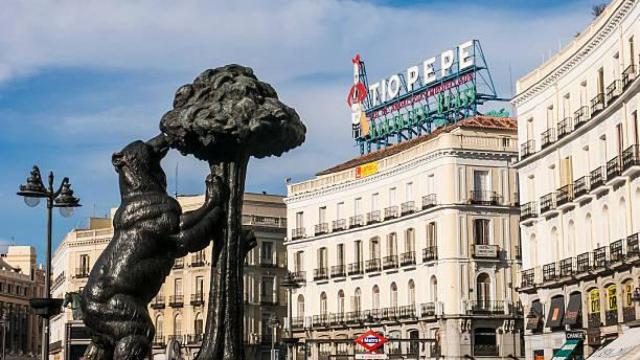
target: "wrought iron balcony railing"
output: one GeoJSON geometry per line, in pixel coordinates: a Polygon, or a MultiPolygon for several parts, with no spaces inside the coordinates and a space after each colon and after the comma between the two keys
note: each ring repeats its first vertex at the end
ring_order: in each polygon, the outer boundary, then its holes
{"type": "Polygon", "coordinates": [[[610,261],[613,263],[621,261],[623,261],[625,257],[624,250],[624,241],[625,240],[621,239],[614,242],[609,245],[609,251],[610,261]]]}
{"type": "Polygon", "coordinates": [[[351,216],[349,219],[349,228],[353,228],[363,226],[365,225],[364,218],[364,216],[362,215],[354,215],[356,216],[351,216]]]}
{"type": "Polygon", "coordinates": [[[319,235],[327,234],[329,231],[329,224],[325,222],[325,223],[316,224],[314,227],[314,235],[318,236],[319,235]]]}
{"type": "Polygon", "coordinates": [[[364,270],[364,267],[362,262],[353,262],[355,263],[350,263],[348,266],[348,275],[354,275],[363,274],[364,270]]]}
{"type": "Polygon", "coordinates": [[[152,301],[150,304],[150,306],[154,309],[161,309],[165,308],[165,297],[161,295],[157,295],[152,301]]]}
{"type": "Polygon", "coordinates": [[[381,269],[381,262],[380,258],[375,258],[373,259],[367,260],[366,265],[366,272],[371,272],[380,271],[381,269]]]}
{"type": "Polygon", "coordinates": [[[292,229],[291,239],[294,240],[300,239],[305,237],[305,228],[301,227],[300,228],[296,228],[292,229]]]}
{"type": "Polygon", "coordinates": [[[381,214],[380,210],[375,210],[367,213],[367,224],[371,224],[380,222],[381,220],[381,214]]]}
{"type": "Polygon", "coordinates": [[[184,268],[184,258],[176,258],[174,262],[173,269],[180,269],[184,268]]]}
{"type": "Polygon", "coordinates": [[[558,122],[557,127],[557,139],[559,140],[570,133],[573,129],[572,117],[565,117],[564,119],[558,122]]]}
{"type": "Polygon", "coordinates": [[[191,294],[190,304],[193,306],[200,306],[204,305],[204,294],[200,292],[200,293],[191,294]]]}
{"type": "Polygon", "coordinates": [[[591,171],[590,174],[590,190],[592,191],[596,189],[604,184],[603,170],[602,167],[597,167],[597,168],[591,171]]]}
{"type": "Polygon", "coordinates": [[[625,149],[622,153],[622,170],[625,171],[634,166],[640,166],[639,145],[635,144],[625,149]]]}
{"type": "Polygon", "coordinates": [[[622,92],[622,82],[619,80],[614,80],[607,86],[606,91],[606,101],[607,105],[610,105],[622,92]]]}
{"type": "Polygon", "coordinates": [[[384,219],[386,220],[388,219],[397,218],[399,213],[398,212],[398,206],[389,206],[384,209],[384,219]]]}
{"type": "Polygon", "coordinates": [[[329,273],[328,268],[324,267],[320,268],[314,269],[314,280],[327,280],[329,277],[329,273]]]}
{"type": "Polygon", "coordinates": [[[433,193],[429,194],[422,197],[422,208],[423,210],[437,205],[437,194],[433,193]]]}
{"type": "Polygon", "coordinates": [[[401,214],[402,216],[413,213],[416,211],[415,204],[415,202],[413,201],[408,201],[401,204],[401,214]]]}
{"type": "Polygon", "coordinates": [[[631,64],[623,71],[622,76],[622,84],[623,88],[626,88],[636,77],[636,68],[635,64],[631,64]]]}
{"type": "Polygon", "coordinates": [[[605,106],[605,95],[604,93],[600,93],[595,96],[595,97],[591,99],[591,115],[593,116],[603,110],[605,106]]]}
{"type": "Polygon", "coordinates": [[[537,202],[533,201],[535,202],[531,202],[521,205],[521,216],[520,220],[523,221],[533,218],[537,217],[538,215],[538,206],[537,202]]]}
{"type": "Polygon", "coordinates": [[[588,106],[583,106],[579,108],[574,112],[574,129],[576,129],[581,126],[585,123],[590,119],[590,115],[588,106]]]}
{"type": "Polygon", "coordinates": [[[422,254],[422,261],[426,263],[432,261],[437,260],[438,256],[437,255],[437,246],[431,246],[423,249],[422,254]]]}
{"type": "Polygon", "coordinates": [[[469,200],[471,204],[490,205],[498,205],[500,201],[500,197],[495,191],[477,190],[471,190],[469,200]]]}
{"type": "Polygon", "coordinates": [[[543,149],[554,143],[556,141],[556,137],[555,128],[550,128],[541,133],[541,148],[543,149]]]}
{"type": "Polygon", "coordinates": [[[398,256],[396,255],[388,255],[390,256],[385,256],[383,259],[383,269],[387,269],[396,268],[398,267],[398,256]]]}
{"type": "Polygon", "coordinates": [[[556,263],[551,263],[543,266],[543,281],[546,282],[550,281],[554,281],[557,279],[557,275],[558,275],[556,267],[556,263]]]}
{"type": "Polygon", "coordinates": [[[184,296],[182,295],[172,295],[171,297],[170,295],[169,305],[174,308],[178,308],[183,307],[184,303],[184,296]]]}
{"type": "Polygon", "coordinates": [[[567,258],[560,261],[559,272],[559,276],[562,277],[572,276],[574,272],[573,259],[574,258],[567,258]]]}
{"type": "Polygon", "coordinates": [[[409,252],[402,253],[400,258],[400,262],[401,266],[406,266],[415,265],[416,261],[415,256],[415,251],[407,251],[409,252]]]}
{"type": "Polygon", "coordinates": [[[295,282],[299,284],[302,284],[306,282],[306,272],[304,271],[296,271],[291,273],[291,279],[295,282]]]}
{"type": "Polygon", "coordinates": [[[331,277],[334,278],[341,277],[345,277],[346,275],[346,269],[344,265],[336,265],[331,267],[331,277]]]}
{"type": "Polygon", "coordinates": [[[590,189],[590,177],[588,176],[584,176],[575,180],[573,185],[574,197],[578,198],[589,193],[590,189]]]}
{"type": "Polygon", "coordinates": [[[521,274],[521,287],[524,288],[531,287],[535,286],[535,274],[534,269],[529,269],[527,270],[523,270],[521,274]]]}
{"type": "Polygon", "coordinates": [[[346,219],[339,219],[332,221],[332,231],[339,231],[346,230],[347,228],[347,226],[346,219]]]}
{"type": "Polygon", "coordinates": [[[583,253],[576,256],[576,272],[579,274],[585,273],[591,269],[590,254],[590,253],[586,252],[588,253],[583,253]]]}
{"type": "Polygon", "coordinates": [[[593,268],[596,269],[602,269],[607,267],[607,260],[606,247],[602,247],[595,249],[593,252],[593,268]]]}
{"type": "Polygon", "coordinates": [[[79,268],[76,268],[75,271],[75,278],[88,278],[90,273],[90,269],[87,267],[83,267],[79,268]]]}
{"type": "Polygon", "coordinates": [[[607,181],[611,180],[621,174],[621,159],[618,155],[612,159],[608,161],[607,162],[606,167],[607,181]]]}
{"type": "Polygon", "coordinates": [[[532,139],[521,144],[521,160],[535,153],[535,141],[532,139]]]}
{"type": "Polygon", "coordinates": [[[556,202],[555,195],[554,193],[550,193],[541,197],[540,202],[540,214],[543,214],[547,212],[556,208],[556,202]]]}
{"type": "Polygon", "coordinates": [[[559,188],[556,194],[556,202],[557,206],[560,206],[573,201],[574,197],[574,191],[573,184],[568,184],[559,188]]]}

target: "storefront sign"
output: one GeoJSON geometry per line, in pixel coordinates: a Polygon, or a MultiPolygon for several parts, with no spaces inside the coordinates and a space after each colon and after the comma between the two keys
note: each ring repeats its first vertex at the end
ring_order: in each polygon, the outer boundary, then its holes
{"type": "Polygon", "coordinates": [[[356,339],[354,341],[365,349],[366,351],[373,352],[387,342],[387,339],[383,336],[372,330],[369,330],[363,334],[356,339]]]}
{"type": "Polygon", "coordinates": [[[586,336],[585,337],[585,333],[581,331],[567,331],[565,335],[566,335],[566,340],[579,340],[584,341],[586,336]]]}
{"type": "Polygon", "coordinates": [[[355,172],[356,179],[360,179],[366,177],[376,174],[378,171],[378,163],[376,162],[372,162],[356,167],[355,172]]]}

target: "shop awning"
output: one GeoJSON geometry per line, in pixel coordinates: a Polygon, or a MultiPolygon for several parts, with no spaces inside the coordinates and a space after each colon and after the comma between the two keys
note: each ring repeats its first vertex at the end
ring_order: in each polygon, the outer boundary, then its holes
{"type": "Polygon", "coordinates": [[[533,317],[528,316],[527,321],[526,330],[534,330],[539,328],[543,317],[543,310],[542,305],[540,301],[534,301],[531,305],[531,313],[533,317]]]}
{"type": "Polygon", "coordinates": [[[567,340],[564,344],[554,355],[552,359],[553,360],[564,360],[569,359],[571,355],[577,346],[580,344],[581,340],[567,340]]]}
{"type": "Polygon", "coordinates": [[[589,357],[589,360],[640,360],[640,328],[631,328],[627,330],[620,336],[612,342],[596,351],[593,355],[589,357]]]}
{"type": "Polygon", "coordinates": [[[564,320],[563,325],[575,325],[578,321],[581,315],[581,308],[582,302],[581,297],[581,293],[574,293],[570,295],[570,296],[565,315],[564,316],[564,320]]]}
{"type": "Polygon", "coordinates": [[[564,296],[558,296],[551,299],[551,303],[547,320],[546,327],[552,328],[561,326],[564,315],[565,308],[564,307],[564,296]]]}

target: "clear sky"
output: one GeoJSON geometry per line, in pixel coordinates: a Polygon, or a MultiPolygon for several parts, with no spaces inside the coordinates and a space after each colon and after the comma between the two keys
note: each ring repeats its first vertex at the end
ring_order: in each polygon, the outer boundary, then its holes
{"type": "MultiPolygon", "coordinates": [[[[591,6],[602,1],[586,0],[407,1],[403,0],[351,1],[332,0],[178,1],[19,1],[7,0],[0,14],[0,161],[3,175],[0,179],[0,244],[29,244],[37,247],[39,255],[44,254],[45,208],[29,208],[14,194],[34,163],[61,176],[70,176],[74,189],[84,205],[69,219],[54,215],[54,244],[58,244],[68,230],[85,226],[89,216],[105,214],[119,203],[116,176],[110,162],[111,154],[133,140],[149,138],[157,134],[159,118],[171,107],[174,91],[207,68],[234,62],[253,67],[259,78],[272,84],[286,103],[296,108],[309,128],[306,144],[278,159],[252,160],[246,189],[284,194],[284,179],[303,180],[316,172],[359,154],[350,137],[350,117],[345,101],[352,77],[351,57],[356,53],[363,55],[370,80],[375,81],[471,39],[480,40],[501,96],[512,96],[513,82],[568,42],[592,20],[591,6]]],[[[207,165],[172,152],[164,163],[171,193],[176,189],[176,168],[178,193],[201,193],[207,165]]]]}

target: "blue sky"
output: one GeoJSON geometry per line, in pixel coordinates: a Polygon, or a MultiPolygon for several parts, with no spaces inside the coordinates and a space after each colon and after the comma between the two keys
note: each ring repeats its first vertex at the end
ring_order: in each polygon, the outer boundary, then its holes
{"type": "MultiPolygon", "coordinates": [[[[591,22],[591,5],[602,1],[470,1],[342,1],[334,0],[316,1],[292,0],[221,2],[198,1],[140,1],[132,3],[124,0],[111,2],[41,1],[4,3],[0,18],[0,154],[3,175],[0,179],[0,244],[34,244],[43,255],[45,230],[45,208],[28,208],[14,193],[36,163],[45,173],[52,169],[58,177],[68,176],[84,206],[70,219],[54,216],[55,245],[70,229],[85,226],[88,216],[105,214],[118,204],[117,178],[110,165],[110,155],[131,141],[156,135],[160,118],[170,107],[175,89],[205,69],[233,62],[251,66],[259,77],[275,86],[284,102],[296,108],[308,126],[308,142],[279,159],[254,160],[250,167],[247,189],[283,194],[285,177],[301,180],[326,167],[358,155],[350,136],[349,114],[345,101],[351,78],[351,57],[358,51],[366,62],[370,80],[374,81],[472,38],[480,39],[501,96],[509,96],[513,86],[509,78],[516,79],[535,67],[591,22]]],[[[177,167],[179,193],[201,193],[206,165],[172,152],[164,162],[171,193],[176,187],[174,172],[177,167]]]]}

